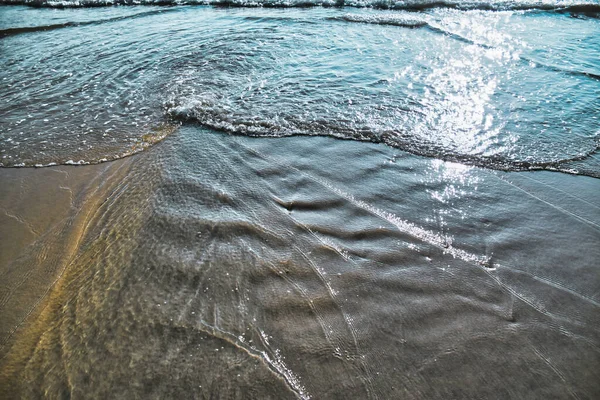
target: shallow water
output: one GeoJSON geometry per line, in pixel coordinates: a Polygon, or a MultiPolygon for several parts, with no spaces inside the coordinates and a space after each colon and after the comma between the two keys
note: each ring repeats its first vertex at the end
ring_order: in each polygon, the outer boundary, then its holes
{"type": "MultiPolygon", "coordinates": [[[[185,127],[152,150],[132,158],[112,187],[103,184],[100,205],[79,224],[87,228],[77,234],[80,242],[51,293],[41,316],[16,332],[3,348],[6,395],[102,398],[112,397],[325,398],[566,398],[595,398],[598,394],[598,245],[600,237],[600,210],[597,205],[598,179],[545,172],[505,173],[417,157],[381,145],[317,138],[254,139],[213,133],[196,127],[185,127]]],[[[12,262],[8,300],[23,293],[13,281],[31,265],[31,257],[12,262]]],[[[36,246],[56,237],[52,234],[37,239],[36,246]]],[[[29,293],[22,298],[36,301],[37,292],[29,293]]],[[[46,257],[60,251],[60,242],[46,257]]]]}
{"type": "Polygon", "coordinates": [[[132,157],[96,166],[0,169],[0,398],[368,398],[372,399],[563,398],[594,399],[600,397],[599,277],[600,229],[598,138],[600,27],[595,8],[580,2],[569,11],[531,9],[515,11],[520,2],[491,2],[505,11],[428,9],[418,12],[347,8],[217,8],[196,6],[35,9],[18,6],[0,7],[0,55],[7,65],[0,73],[0,149],[4,166],[96,162],[146,150],[132,157]]]}

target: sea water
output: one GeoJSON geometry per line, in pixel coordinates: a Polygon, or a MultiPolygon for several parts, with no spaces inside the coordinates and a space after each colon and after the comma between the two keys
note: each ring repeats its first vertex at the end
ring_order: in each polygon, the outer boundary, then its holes
{"type": "MultiPolygon", "coordinates": [[[[343,7],[327,8],[222,8],[186,6],[166,7],[122,7],[70,9],[65,10],[3,7],[1,25],[3,68],[1,74],[0,162],[5,166],[27,166],[70,163],[93,163],[122,157],[152,145],[182,123],[196,123],[214,130],[243,135],[277,137],[296,135],[318,135],[382,143],[415,154],[504,170],[550,169],[599,177],[597,154],[599,126],[600,31],[597,2],[503,2],[453,2],[454,9],[415,2],[389,4],[395,11],[343,7]],[[423,5],[424,11],[411,11],[423,5]]],[[[44,6],[69,7],[97,3],[43,2],[44,6]]]]}
{"type": "Polygon", "coordinates": [[[600,110],[600,26],[597,1],[316,2],[217,3],[205,5],[165,2],[113,7],[84,7],[109,3],[82,2],[42,2],[0,7],[0,99],[0,155],[3,166],[52,166],[0,170],[2,277],[0,281],[0,395],[5,397],[96,398],[436,398],[596,398],[600,395],[599,356],[600,161],[597,156],[600,110]],[[11,249],[24,237],[32,243],[19,251],[11,249]]]}

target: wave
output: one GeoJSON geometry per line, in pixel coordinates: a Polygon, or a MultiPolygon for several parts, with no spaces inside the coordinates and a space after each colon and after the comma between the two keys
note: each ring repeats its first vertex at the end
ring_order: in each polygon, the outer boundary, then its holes
{"type": "Polygon", "coordinates": [[[71,21],[63,23],[46,25],[10,28],[4,29],[0,29],[0,38],[26,33],[51,31],[54,30],[72,27],[79,27],[91,25],[97,25],[125,20],[138,18],[163,13],[169,10],[158,9],[150,11],[137,13],[132,15],[121,16],[97,20],[75,22],[71,21]]]}
{"type": "Polygon", "coordinates": [[[269,120],[228,113],[217,105],[210,105],[204,101],[193,101],[167,105],[167,111],[173,120],[183,123],[197,124],[206,128],[235,135],[277,138],[295,136],[325,136],[341,139],[385,144],[411,154],[480,167],[504,171],[525,171],[546,170],[578,175],[579,174],[600,178],[600,172],[595,169],[586,169],[576,168],[571,165],[595,157],[600,147],[600,140],[596,139],[586,150],[574,155],[558,157],[553,159],[532,160],[527,158],[516,159],[507,154],[499,153],[488,155],[484,154],[462,153],[454,149],[448,149],[433,140],[415,136],[413,132],[392,129],[378,131],[373,129],[339,125],[331,121],[308,121],[290,116],[284,119],[269,120]]]}
{"type": "Polygon", "coordinates": [[[398,10],[409,10],[418,11],[437,8],[449,8],[463,10],[489,10],[493,11],[510,10],[518,11],[535,10],[583,13],[600,13],[600,2],[596,0],[582,1],[572,1],[568,0],[558,1],[537,0],[532,1],[504,0],[470,1],[430,0],[295,0],[0,0],[0,4],[25,5],[35,7],[70,8],[81,7],[101,7],[119,5],[142,5],[163,6],[186,5],[207,5],[233,7],[254,7],[277,8],[312,7],[340,7],[345,6],[363,8],[372,8],[398,10]]]}
{"type": "Polygon", "coordinates": [[[393,14],[383,15],[369,15],[347,14],[340,17],[332,17],[331,20],[339,20],[349,22],[384,25],[389,25],[410,28],[416,28],[428,25],[427,21],[423,19],[410,16],[393,14]]]}
{"type": "MultiPolygon", "coordinates": [[[[379,25],[387,25],[408,28],[418,28],[425,27],[431,31],[451,38],[460,42],[472,45],[476,45],[486,49],[493,49],[497,47],[479,40],[474,40],[460,34],[439,24],[439,22],[425,16],[413,15],[406,13],[404,14],[346,14],[342,16],[329,18],[328,20],[379,25]]],[[[533,66],[564,74],[589,78],[589,79],[600,80],[600,74],[591,71],[579,70],[555,65],[519,54],[519,59],[533,66]]]]}
{"type": "MultiPolygon", "coordinates": [[[[175,7],[146,9],[124,17],[121,9],[68,11],[87,21],[49,19],[39,28],[40,19],[24,20],[23,27],[0,30],[6,44],[28,43],[10,53],[2,93],[6,101],[1,108],[9,117],[2,123],[3,137],[0,146],[0,167],[29,167],[63,164],[92,164],[121,158],[147,149],[187,122],[230,134],[261,137],[326,136],[341,139],[382,143],[413,154],[501,170],[554,170],[600,177],[600,165],[597,160],[599,134],[595,120],[597,76],[593,55],[568,62],[533,51],[521,53],[523,43],[503,36],[502,24],[516,20],[534,24],[546,19],[567,27],[575,21],[562,15],[501,12],[459,12],[444,10],[428,13],[328,10],[231,10],[226,13],[216,8],[175,7]],[[85,25],[85,29],[69,29],[45,34],[13,36],[28,32],[40,32],[85,25]],[[37,46],[29,46],[28,36],[45,37],[37,46]],[[156,13],[174,11],[130,23],[130,19],[156,13]]],[[[595,47],[593,42],[573,48],[580,54],[595,47]]],[[[56,13],[49,10],[29,10],[30,14],[56,13]]]]}

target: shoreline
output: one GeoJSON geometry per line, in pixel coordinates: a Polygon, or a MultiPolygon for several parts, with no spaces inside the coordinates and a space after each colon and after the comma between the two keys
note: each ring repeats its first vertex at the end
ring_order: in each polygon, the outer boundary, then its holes
{"type": "MultiPolygon", "coordinates": [[[[6,61],[0,82],[0,194],[0,398],[181,399],[496,399],[600,399],[600,160],[598,136],[600,33],[597,0],[562,0],[541,10],[529,0],[450,1],[410,0],[394,6],[423,8],[420,13],[374,10],[382,4],[349,2],[366,8],[298,8],[281,0],[260,0],[249,9],[240,4],[165,7],[169,0],[146,6],[82,8],[62,10],[21,6],[0,7],[0,42],[6,61]]],[[[104,5],[106,0],[30,0],[39,5],[104,5]]]]}

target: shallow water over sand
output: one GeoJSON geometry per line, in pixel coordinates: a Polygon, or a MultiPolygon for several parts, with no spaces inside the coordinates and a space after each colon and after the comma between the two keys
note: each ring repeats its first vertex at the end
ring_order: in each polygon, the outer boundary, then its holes
{"type": "Polygon", "coordinates": [[[600,274],[600,189],[598,147],[600,31],[597,2],[563,2],[563,10],[544,2],[454,2],[457,9],[440,8],[416,1],[425,11],[330,8],[294,9],[131,6],[87,9],[35,9],[18,6],[0,7],[0,53],[5,67],[0,72],[0,162],[5,166],[93,163],[117,159],[96,165],[0,170],[0,398],[293,398],[442,399],[497,398],[600,399],[600,274]]]}
{"type": "Polygon", "coordinates": [[[598,179],[545,172],[523,173],[496,172],[409,155],[382,145],[317,138],[252,139],[215,133],[187,126],[150,151],[129,159],[125,178],[113,181],[96,212],[88,217],[77,249],[50,295],[39,318],[23,325],[2,349],[5,394],[20,393],[27,397],[117,397],[350,398],[460,398],[483,397],[526,398],[595,398],[598,394],[598,279],[597,268],[600,213],[597,203],[598,179]]]}

